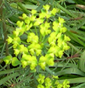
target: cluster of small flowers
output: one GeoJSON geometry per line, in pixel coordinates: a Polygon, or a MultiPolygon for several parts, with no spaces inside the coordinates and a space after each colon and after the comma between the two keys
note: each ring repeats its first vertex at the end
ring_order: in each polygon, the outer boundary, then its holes
{"type": "Polygon", "coordinates": [[[37,65],[38,67],[38,65],[44,70],[47,64],[48,66],[53,66],[54,64],[54,56],[60,57],[61,58],[63,54],[64,51],[69,49],[69,46],[67,44],[68,41],[70,41],[70,39],[69,37],[65,35],[66,30],[67,30],[63,25],[64,21],[65,23],[64,19],[59,17],[58,20],[53,20],[55,21],[50,22],[50,18],[54,17],[59,10],[55,8],[53,8],[50,12],[50,7],[49,5],[45,5],[39,14],[36,10],[32,10],[30,15],[28,16],[25,14],[22,15],[22,21],[18,21],[17,23],[18,27],[12,32],[14,33],[10,35],[7,40],[8,44],[12,44],[13,46],[14,53],[16,57],[12,57],[9,56],[3,60],[7,63],[6,64],[13,62],[11,64],[15,66],[21,64],[23,68],[29,65],[31,70],[34,70],[37,65]],[[26,41],[24,41],[20,38],[22,34],[26,34],[27,38],[26,41]],[[21,59],[19,60],[18,61],[17,57],[20,53],[21,55],[21,59]],[[9,59],[8,59],[9,57],[11,58],[9,59]]]}
{"type": "Polygon", "coordinates": [[[45,75],[39,74],[39,78],[38,76],[37,80],[39,84],[38,84],[37,88],[70,88],[69,81],[68,80],[64,80],[63,83],[59,83],[58,78],[58,76],[53,76],[52,78],[48,77],[45,77],[45,75]]]}

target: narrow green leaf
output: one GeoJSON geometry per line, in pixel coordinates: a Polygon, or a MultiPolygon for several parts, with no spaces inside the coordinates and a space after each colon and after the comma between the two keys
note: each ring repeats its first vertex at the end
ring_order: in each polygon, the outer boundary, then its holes
{"type": "Polygon", "coordinates": [[[42,9],[43,5],[47,4],[49,0],[46,0],[42,3],[41,4],[38,8],[35,9],[38,11],[40,11],[42,9]]]}
{"type": "Polygon", "coordinates": [[[70,15],[70,16],[75,18],[76,16],[77,15],[72,14],[66,9],[60,5],[60,4],[56,2],[57,7],[64,11],[66,14],[70,15]]]}
{"type": "MultiPolygon", "coordinates": [[[[81,83],[85,82],[85,77],[79,77],[77,78],[73,78],[67,80],[71,83],[81,83]]],[[[62,80],[59,80],[60,84],[61,83],[66,79],[62,80]]]]}
{"type": "Polygon", "coordinates": [[[79,67],[81,71],[85,72],[85,50],[81,55],[79,62],[79,67]]]}
{"type": "Polygon", "coordinates": [[[85,83],[81,83],[83,84],[79,84],[78,86],[74,87],[71,88],[85,88],[85,83]]]}
{"type": "Polygon", "coordinates": [[[77,68],[73,68],[75,67],[72,68],[68,68],[66,69],[55,73],[55,75],[62,76],[60,75],[71,74],[75,74],[83,76],[85,76],[85,73],[84,73],[80,70],[77,68]]]}
{"type": "Polygon", "coordinates": [[[29,11],[22,5],[24,4],[17,2],[19,3],[17,3],[19,7],[24,11],[22,12],[29,14],[29,11]]]}
{"type": "Polygon", "coordinates": [[[32,5],[24,4],[26,5],[22,5],[27,9],[35,9],[39,6],[35,5],[32,5]]]}
{"type": "Polygon", "coordinates": [[[0,75],[5,74],[14,73],[14,72],[19,70],[23,68],[19,67],[16,67],[18,68],[15,68],[3,71],[0,71],[0,75]]]}
{"type": "Polygon", "coordinates": [[[12,74],[7,76],[2,79],[0,79],[0,85],[5,84],[5,82],[9,80],[11,77],[11,79],[16,77],[20,75],[18,73],[14,73],[12,74]]]}

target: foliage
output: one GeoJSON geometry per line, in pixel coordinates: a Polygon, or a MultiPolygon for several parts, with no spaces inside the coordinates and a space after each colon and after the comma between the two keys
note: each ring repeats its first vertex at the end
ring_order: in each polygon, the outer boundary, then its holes
{"type": "Polygon", "coordinates": [[[69,82],[70,81],[64,80],[65,81],[61,84],[60,82],[59,84],[58,77],[59,76],[56,76],[52,75],[54,76],[50,78],[48,77],[45,78],[45,76],[41,74],[39,74],[39,76],[37,80],[38,80],[39,86],[38,84],[37,88],[51,88],[49,87],[54,88],[69,88],[70,87],[69,82]]]}
{"type": "Polygon", "coordinates": [[[64,84],[69,86],[70,83],[71,88],[85,88],[85,69],[84,71],[85,65],[84,55],[85,51],[85,23],[85,7],[84,0],[0,0],[0,88],[5,88],[3,87],[12,88],[35,88],[40,86],[46,87],[46,85],[50,86],[56,86],[55,83],[57,79],[57,84],[59,83],[60,86],[64,85],[64,84]],[[63,46],[61,42],[65,37],[63,36],[67,36],[72,40],[69,42],[65,41],[65,46],[66,44],[70,46],[70,49],[65,51],[63,49],[65,47],[62,47],[63,52],[59,53],[56,49],[56,46],[63,46]],[[61,24],[63,25],[60,29],[65,28],[64,32],[60,31],[61,32],[57,31],[63,35],[61,39],[55,38],[56,34],[56,30],[54,30],[55,28],[59,29],[55,26],[60,26],[59,23],[61,23],[59,19],[62,19],[63,23],[61,24]],[[59,79],[53,78],[53,75],[59,77],[59,79]],[[31,63],[27,63],[28,57],[33,59],[28,59],[31,63]],[[23,28],[25,30],[20,31],[19,28],[23,28]],[[43,5],[45,5],[48,4],[46,8],[45,6],[43,10],[43,5]],[[46,81],[44,81],[38,78],[40,77],[45,80],[46,81]],[[30,24],[29,29],[25,28],[30,24]],[[47,13],[51,13],[49,14],[44,14],[46,13],[46,9],[47,9],[47,13]],[[48,57],[50,60],[49,63],[47,59],[48,57]],[[43,26],[45,30],[39,30],[43,28],[43,26]],[[56,40],[56,42],[52,42],[52,40],[56,40]],[[50,59],[48,53],[49,54],[50,54],[51,53],[50,59]],[[6,64],[2,61],[5,60],[6,64]],[[48,81],[51,83],[48,85],[48,81]],[[53,46],[56,44],[55,48],[53,46]],[[53,47],[50,49],[51,45],[53,47]],[[39,82],[43,81],[43,83],[39,82]],[[38,14],[41,13],[41,15],[38,14]],[[58,52],[58,54],[55,53],[58,52]],[[49,12],[48,10],[49,7],[49,12]],[[57,13],[55,12],[58,11],[57,13]],[[9,42],[9,47],[8,45],[9,42]],[[40,65],[43,64],[45,65],[40,65]],[[41,77],[44,76],[43,78],[41,77]]]}
{"type": "Polygon", "coordinates": [[[39,13],[39,16],[36,10],[32,10],[30,15],[29,17],[25,14],[24,13],[22,17],[23,21],[19,21],[17,22],[18,28],[15,28],[17,29],[12,32],[14,33],[9,35],[7,40],[8,44],[12,43],[13,45],[12,44],[14,52],[14,53],[16,57],[13,57],[13,58],[10,56],[5,57],[4,60],[7,63],[5,64],[10,64],[12,61],[12,65],[15,66],[19,65],[20,63],[21,62],[22,63],[22,67],[27,67],[25,66],[30,65],[30,69],[33,70],[34,70],[37,65],[40,65],[41,68],[45,70],[45,66],[48,65],[53,66],[54,64],[54,56],[59,57],[61,58],[63,54],[64,51],[69,49],[69,46],[65,43],[71,39],[69,37],[65,35],[66,30],[67,30],[63,25],[64,21],[65,23],[64,19],[63,19],[59,17],[58,20],[55,20],[52,22],[51,23],[49,22],[51,17],[55,16],[56,12],[57,12],[56,8],[53,8],[52,11],[49,11],[49,5],[47,5],[42,7],[45,9],[41,9],[41,13],[39,13]],[[26,37],[26,40],[24,41],[20,38],[24,33],[26,37]],[[19,59],[19,60],[17,59],[18,57],[19,59]],[[20,60],[20,62],[18,61],[20,60]]]}
{"type": "MultiPolygon", "coordinates": [[[[67,41],[70,41],[70,39],[69,37],[65,35],[66,30],[67,30],[63,25],[64,21],[65,23],[64,19],[63,19],[59,17],[58,20],[52,20],[54,21],[50,23],[50,18],[54,19],[53,18],[58,10],[59,9],[53,8],[51,12],[50,9],[49,11],[50,7],[49,5],[44,5],[43,8],[40,13],[39,12],[38,14],[36,10],[32,10],[30,15],[28,16],[25,14],[23,14],[21,18],[22,18],[23,21],[18,21],[17,23],[18,27],[12,32],[14,33],[9,35],[7,40],[8,44],[12,43],[13,48],[15,57],[13,57],[10,55],[2,59],[7,63],[5,64],[10,64],[11,62],[13,66],[22,65],[23,69],[24,68],[28,65],[29,65],[31,70],[36,71],[36,67],[39,66],[44,70],[45,70],[46,66],[53,66],[54,64],[54,57],[62,57],[64,51],[69,49],[69,46],[67,45],[67,41]],[[24,42],[20,37],[24,35],[23,34],[27,35],[26,36],[26,40],[24,42]]],[[[57,86],[63,86],[59,84],[55,87],[59,88],[61,88],[57,86]]],[[[39,88],[39,86],[42,86],[42,84],[38,81],[40,83],[38,87],[39,88]]],[[[51,87],[51,85],[49,86],[47,85],[46,87],[51,87]]],[[[40,77],[41,81],[43,81],[42,77],[41,79],[40,77]]],[[[65,87],[63,88],[67,88],[69,87],[65,87]]],[[[39,70],[39,67],[38,68],[39,70]]]]}

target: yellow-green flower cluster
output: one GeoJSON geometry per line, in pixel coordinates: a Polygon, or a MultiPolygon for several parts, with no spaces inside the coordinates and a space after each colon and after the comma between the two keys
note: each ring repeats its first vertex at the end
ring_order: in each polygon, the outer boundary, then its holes
{"type": "Polygon", "coordinates": [[[64,34],[66,31],[67,30],[66,27],[63,26],[64,21],[65,23],[64,19],[59,17],[58,21],[54,21],[53,24],[53,29],[54,31],[50,33],[50,35],[48,39],[48,41],[50,45],[50,50],[49,48],[48,52],[53,53],[56,55],[54,56],[59,56],[61,58],[63,54],[64,51],[69,49],[69,46],[67,45],[67,41],[70,41],[70,38],[64,34]],[[56,44],[57,42],[57,46],[56,44]]]}
{"type": "Polygon", "coordinates": [[[37,65],[37,60],[35,56],[27,55],[28,54],[23,54],[22,58],[21,59],[22,66],[25,67],[28,65],[30,65],[30,69],[33,70],[34,70],[37,65]]]}
{"type": "MultiPolygon", "coordinates": [[[[50,18],[54,17],[59,10],[57,8],[53,8],[50,12],[50,7],[49,5],[45,5],[44,7],[43,5],[43,8],[39,14],[37,11],[38,10],[32,10],[30,15],[29,13],[29,16],[28,16],[25,14],[22,15],[22,21],[18,21],[17,24],[18,27],[12,32],[14,33],[10,35],[7,40],[8,44],[12,44],[13,46],[14,53],[16,57],[20,55],[21,55],[21,58],[17,59],[18,60],[17,65],[21,64],[23,68],[24,67],[25,67],[29,65],[31,70],[35,70],[36,66],[40,66],[44,71],[45,69],[45,67],[50,65],[50,66],[52,65],[53,67],[54,63],[54,56],[59,57],[61,58],[63,54],[64,51],[69,49],[69,46],[67,44],[68,41],[70,41],[69,37],[65,35],[66,30],[67,30],[63,25],[64,21],[65,23],[64,19],[59,17],[58,20],[56,20],[50,21],[50,18]],[[21,37],[24,33],[26,36],[26,40],[22,40],[21,37]]],[[[3,60],[6,62],[6,59],[3,60]]]]}
{"type": "Polygon", "coordinates": [[[38,83],[39,83],[37,87],[38,88],[70,88],[69,81],[68,80],[64,80],[63,83],[59,83],[58,78],[58,76],[49,77],[45,77],[43,74],[39,74],[38,78],[37,79],[38,83]]]}

